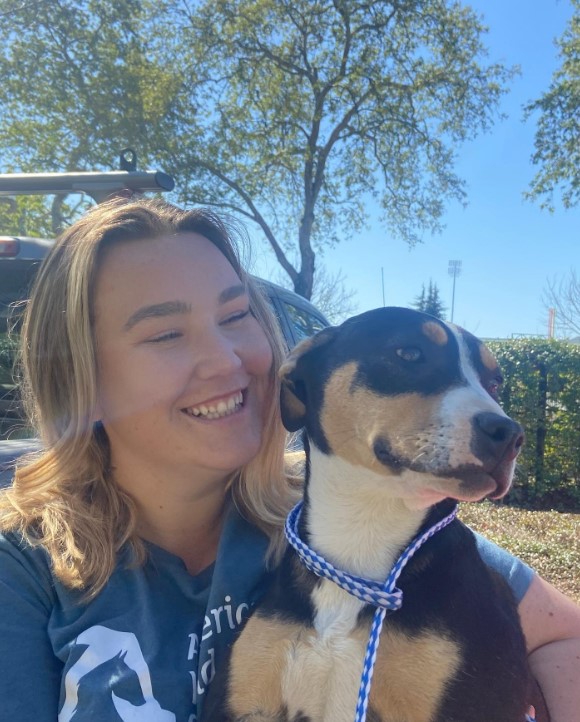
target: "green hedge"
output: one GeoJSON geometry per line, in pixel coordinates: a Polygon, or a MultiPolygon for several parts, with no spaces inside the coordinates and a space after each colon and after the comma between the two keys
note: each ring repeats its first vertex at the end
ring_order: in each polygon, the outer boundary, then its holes
{"type": "Polygon", "coordinates": [[[0,384],[11,384],[13,380],[13,368],[18,346],[18,337],[15,335],[9,335],[5,333],[0,333],[0,384]]]}
{"type": "Polygon", "coordinates": [[[513,489],[507,501],[528,505],[533,508],[551,508],[569,511],[580,510],[580,346],[555,340],[521,339],[517,340],[486,342],[495,355],[503,371],[505,380],[501,395],[502,405],[507,413],[522,424],[526,432],[526,444],[520,457],[513,489]]]}

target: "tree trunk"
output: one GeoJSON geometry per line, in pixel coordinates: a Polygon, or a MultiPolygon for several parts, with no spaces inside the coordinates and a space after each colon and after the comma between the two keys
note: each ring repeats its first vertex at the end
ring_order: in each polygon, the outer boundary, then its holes
{"type": "Polygon", "coordinates": [[[314,221],[314,212],[311,210],[305,213],[301,221],[299,232],[299,243],[301,263],[298,275],[294,282],[294,291],[310,301],[312,296],[315,267],[315,253],[311,245],[311,238],[312,228],[314,221]]]}
{"type": "Polygon", "coordinates": [[[535,461],[535,493],[536,497],[541,497],[545,491],[544,476],[544,463],[546,434],[547,402],[547,369],[545,363],[540,363],[537,367],[539,374],[538,385],[538,389],[536,438],[535,461]]]}

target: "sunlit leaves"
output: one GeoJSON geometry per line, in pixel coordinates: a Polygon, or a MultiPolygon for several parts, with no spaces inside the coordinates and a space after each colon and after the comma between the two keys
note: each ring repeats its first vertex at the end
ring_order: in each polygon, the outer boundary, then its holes
{"type": "Polygon", "coordinates": [[[526,105],[526,115],[536,117],[534,113],[539,112],[535,140],[535,148],[531,161],[540,168],[532,181],[528,197],[540,200],[543,207],[553,208],[554,195],[559,194],[565,208],[572,207],[580,202],[580,0],[571,0],[574,7],[574,13],[563,35],[558,42],[561,64],[554,74],[549,88],[540,98],[526,105]]]}
{"type": "Polygon", "coordinates": [[[140,0],[40,0],[33,2],[1,0],[0,29],[5,40],[0,51],[0,99],[3,111],[0,121],[0,144],[3,149],[3,171],[9,166],[27,172],[69,171],[115,167],[119,150],[128,146],[136,146],[145,163],[157,144],[157,125],[167,113],[175,79],[160,65],[150,62],[147,53],[144,11],[140,0]]]}

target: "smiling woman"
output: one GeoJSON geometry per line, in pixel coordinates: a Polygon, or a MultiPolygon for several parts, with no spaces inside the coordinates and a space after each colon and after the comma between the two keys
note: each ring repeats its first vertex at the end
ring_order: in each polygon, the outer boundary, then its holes
{"type": "MultiPolygon", "coordinates": [[[[271,479],[282,478],[282,429],[278,416],[274,355],[279,360],[281,346],[275,321],[261,295],[239,264],[228,227],[208,211],[183,212],[161,201],[117,202],[98,207],[60,237],[38,276],[23,326],[26,401],[32,418],[37,420],[45,454],[20,469],[3,502],[7,518],[47,530],[42,539],[62,580],[95,595],[115,564],[114,551],[129,539],[139,559],[143,557],[143,537],[185,558],[188,568],[199,570],[213,559],[226,486],[231,485],[233,494],[245,509],[248,498],[276,509],[274,486],[255,479],[250,462],[260,467],[264,457],[271,465],[271,479]],[[40,479],[50,502],[41,511],[28,485],[40,479]],[[233,401],[230,413],[210,419],[204,411],[233,401]],[[204,526],[196,532],[196,518],[211,520],[212,535],[204,526]],[[259,483],[258,494],[244,489],[259,483]],[[103,559],[102,548],[111,548],[111,554],[103,559]],[[163,503],[150,503],[162,493],[163,503]],[[68,506],[60,508],[63,494],[68,506]],[[71,540],[63,549],[62,538],[71,540]]],[[[257,521],[267,516],[247,510],[257,521]]]]}
{"type": "MultiPolygon", "coordinates": [[[[96,207],[58,239],[37,276],[22,328],[25,401],[45,451],[20,463],[12,485],[0,495],[0,526],[8,546],[0,550],[0,587],[12,589],[8,606],[24,610],[18,582],[7,577],[23,568],[13,555],[23,555],[38,571],[38,596],[47,618],[36,627],[21,615],[19,624],[30,650],[44,671],[39,704],[22,694],[2,695],[2,717],[55,719],[57,714],[89,714],[91,702],[68,695],[90,671],[76,651],[82,629],[93,628],[98,661],[103,663],[132,648],[130,670],[139,672],[142,695],[163,699],[163,708],[179,711],[180,718],[188,718],[212,676],[215,652],[226,640],[210,641],[196,623],[213,609],[237,609],[229,632],[239,625],[263,573],[249,574],[248,581],[226,586],[223,576],[231,559],[211,578],[220,538],[245,529],[258,545],[257,568],[262,571],[269,538],[257,529],[270,530],[281,519],[295,493],[284,472],[284,430],[280,422],[277,373],[283,347],[277,323],[261,293],[239,263],[234,244],[234,231],[208,210],[186,212],[159,200],[116,201],[96,207]],[[159,609],[185,585],[189,590],[175,601],[186,609],[179,623],[164,631],[168,644],[156,652],[159,609]],[[180,668],[187,678],[202,676],[192,685],[151,690],[150,669],[180,668]],[[53,636],[46,631],[56,609],[68,609],[74,607],[53,636]],[[118,605],[128,589],[116,586],[129,569],[140,569],[130,576],[131,603],[118,605]],[[190,650],[176,667],[170,652],[186,643],[190,650]],[[149,589],[152,570],[164,569],[163,581],[149,589]],[[133,613],[140,608],[137,631],[133,613]]],[[[3,675],[8,689],[17,690],[21,676],[14,666],[3,675]]],[[[120,699],[112,682],[98,694],[120,699]]],[[[6,628],[0,636],[10,645],[6,628]]]]}

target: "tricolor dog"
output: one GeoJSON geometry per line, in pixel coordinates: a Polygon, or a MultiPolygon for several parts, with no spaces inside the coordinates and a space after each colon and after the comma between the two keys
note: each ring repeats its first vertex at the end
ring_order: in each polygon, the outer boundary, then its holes
{"type": "MultiPolygon", "coordinates": [[[[494,357],[473,335],[430,316],[404,308],[382,308],[359,315],[300,344],[281,370],[283,421],[291,432],[302,428],[307,459],[304,504],[298,525],[299,538],[336,569],[374,582],[383,583],[400,554],[409,542],[452,512],[457,500],[499,499],[508,491],[524,436],[521,426],[504,414],[496,399],[502,378],[494,357]]],[[[366,719],[371,722],[523,722],[531,700],[525,645],[514,600],[503,578],[481,561],[472,532],[455,519],[422,545],[403,569],[396,585],[404,594],[401,608],[385,616],[377,654],[366,719]]],[[[375,609],[330,580],[309,572],[290,545],[270,588],[234,643],[228,663],[215,681],[206,708],[207,719],[216,722],[350,722],[354,721],[364,656],[375,609]]]]}

